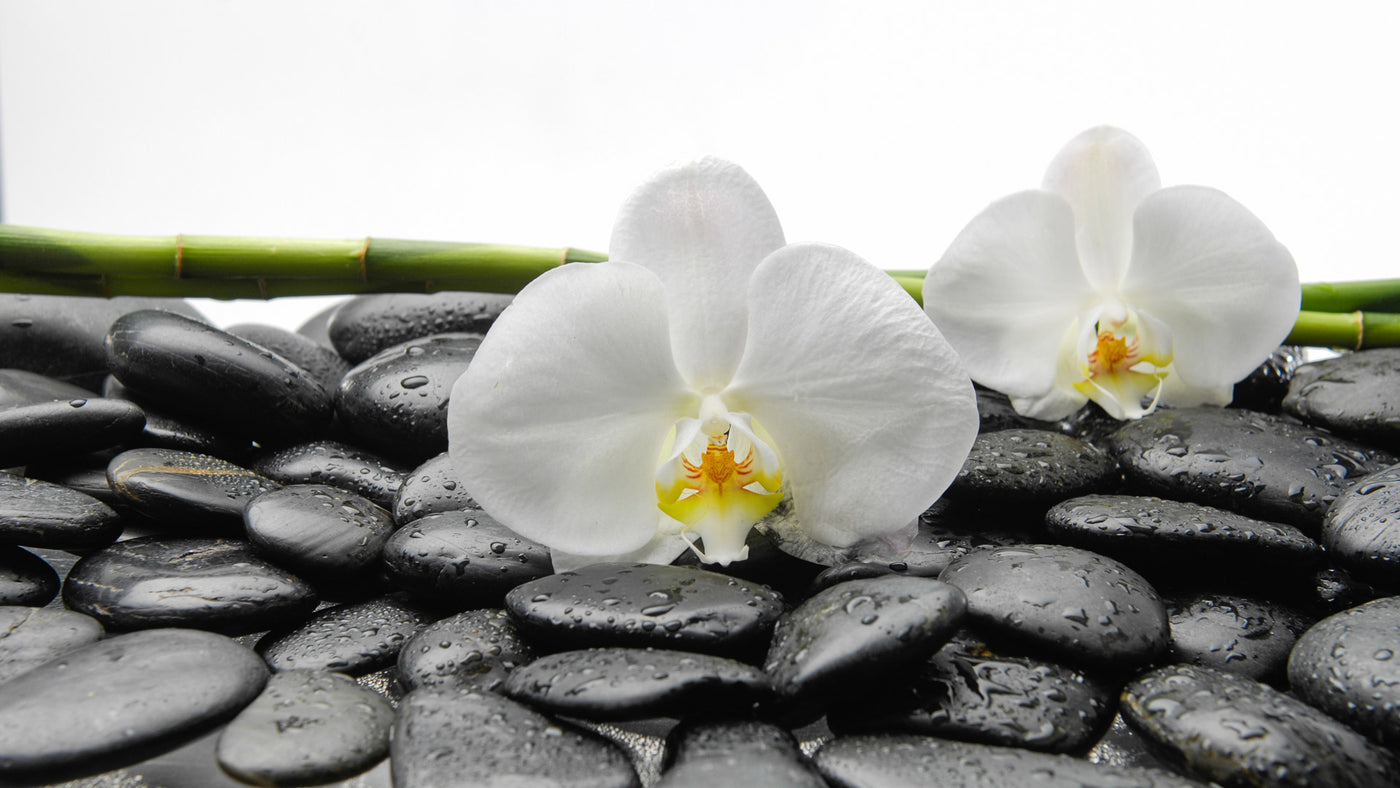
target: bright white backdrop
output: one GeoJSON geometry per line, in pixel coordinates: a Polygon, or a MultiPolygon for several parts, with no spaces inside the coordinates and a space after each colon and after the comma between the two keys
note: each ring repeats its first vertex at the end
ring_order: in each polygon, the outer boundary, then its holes
{"type": "MultiPolygon", "coordinates": [[[[846,246],[885,268],[920,268],[935,260],[964,223],[991,200],[1037,183],[1053,152],[1083,128],[1109,122],[1138,134],[1155,154],[1165,184],[1198,183],[1222,188],[1258,214],[1294,253],[1305,281],[1400,276],[1394,242],[1400,125],[1395,109],[1400,3],[1225,2],[1221,0],[1016,2],[613,2],[406,2],[0,0],[0,195],[8,222],[90,231],[450,239],[606,248],[614,211],[628,191],[657,166],[706,152],[742,163],[768,190],[791,240],[822,240],[846,246]]],[[[219,324],[259,319],[292,328],[325,302],[199,304],[219,324]]]]}

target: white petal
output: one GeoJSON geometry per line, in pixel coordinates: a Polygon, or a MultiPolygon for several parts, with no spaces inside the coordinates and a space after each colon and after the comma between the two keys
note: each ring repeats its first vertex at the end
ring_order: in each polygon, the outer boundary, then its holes
{"type": "Polygon", "coordinates": [[[1127,268],[1133,241],[1132,215],[1142,199],[1161,188],[1158,172],[1145,146],[1135,137],[1117,128],[1102,125],[1082,133],[1069,142],[1057,155],[1047,170],[1041,187],[1065,198],[1074,210],[1079,255],[1088,279],[1101,289],[1114,290],[1127,268]]]}
{"type": "Polygon", "coordinates": [[[973,218],[929,272],[923,288],[924,307],[935,324],[961,356],[972,378],[1013,398],[1030,399],[1047,396],[1055,383],[1061,340],[1079,313],[1098,301],[1080,266],[1075,248],[1073,218],[1068,204],[1061,197],[1042,191],[1026,191],[1001,199],[973,218]]]}
{"type": "Polygon", "coordinates": [[[1242,380],[1284,340],[1296,321],[1301,296],[1296,265],[1286,248],[1278,242],[1260,220],[1232,198],[1216,190],[1197,186],[1178,186],[1159,191],[1141,203],[1135,218],[1135,242],[1131,266],[1121,292],[1130,304],[1170,327],[1173,354],[1172,365],[1183,386],[1218,390],[1242,380]]]}
{"type": "Polygon", "coordinates": [[[814,539],[839,547],[900,530],[936,500],[962,467],[979,425],[972,386],[957,356],[905,292],[890,277],[843,248],[798,243],[772,254],[755,272],[750,290],[749,342],[734,381],[724,396],[734,409],[750,413],[772,438],[802,526],[814,539]]]}
{"type": "Polygon", "coordinates": [[[498,319],[453,390],[448,415],[450,453],[467,491],[494,517],[522,535],[554,548],[578,554],[604,555],[633,551],[648,543],[655,534],[659,517],[654,478],[663,445],[679,415],[697,408],[698,400],[686,390],[673,364],[661,282],[645,269],[624,262],[571,264],[549,272],[528,285],[498,319]]]}
{"type": "Polygon", "coordinates": [[[559,550],[550,550],[553,569],[557,573],[576,570],[588,565],[602,563],[636,563],[669,564],[689,548],[688,542],[678,535],[665,533],[658,531],[651,541],[639,549],[623,553],[604,555],[590,555],[570,553],[559,550]]]}
{"type": "Polygon", "coordinates": [[[665,285],[676,363],[694,389],[721,388],[729,381],[743,350],[747,306],[743,293],[758,262],[785,243],[775,211],[760,187],[743,169],[727,161],[709,158],[661,171],[635,191],[620,210],[610,242],[609,258],[642,264],[657,274],[665,285]]]}

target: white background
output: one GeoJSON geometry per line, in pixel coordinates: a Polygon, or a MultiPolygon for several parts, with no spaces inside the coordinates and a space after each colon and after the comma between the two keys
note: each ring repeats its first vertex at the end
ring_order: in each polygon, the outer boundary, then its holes
{"type": "MultiPolygon", "coordinates": [[[[256,2],[0,0],[0,198],[8,222],[86,231],[446,239],[606,249],[614,212],[629,190],[660,165],[709,152],[743,164],[768,190],[791,240],[821,240],[846,246],[885,268],[923,268],[936,259],[965,222],[997,196],[1037,185],[1049,158],[1076,132],[1104,122],[1127,128],[1152,149],[1165,184],[1198,183],[1223,189],[1254,211],[1295,254],[1304,281],[1400,276],[1400,260],[1390,239],[1396,223],[1400,3],[1130,2],[563,2],[256,2]]],[[[218,324],[257,319],[292,328],[326,301],[199,303],[218,324]]]]}

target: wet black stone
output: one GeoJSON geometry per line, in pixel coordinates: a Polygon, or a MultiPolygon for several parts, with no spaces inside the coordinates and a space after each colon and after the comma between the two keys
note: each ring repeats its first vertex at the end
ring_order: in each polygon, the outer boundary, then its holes
{"type": "Polygon", "coordinates": [[[307,621],[289,630],[274,630],[257,643],[257,649],[274,671],[301,669],[323,669],[354,675],[362,675],[393,665],[405,643],[432,620],[429,614],[396,594],[368,601],[332,607],[318,612],[307,621]]]}
{"type": "Polygon", "coordinates": [[[31,371],[66,381],[96,391],[108,370],[104,343],[111,324],[119,317],[133,311],[152,309],[165,310],[196,319],[202,319],[198,312],[183,299],[132,297],[100,298],[0,293],[0,367],[31,371]]]}
{"type": "Polygon", "coordinates": [[[1126,766],[1159,770],[1181,774],[1185,772],[1184,767],[1165,760],[1152,741],[1134,729],[1123,718],[1119,712],[1103,736],[1085,756],[1090,762],[1110,766],[1126,766]]]}
{"type": "Polygon", "coordinates": [[[95,390],[82,387],[37,373],[19,369],[0,369],[0,407],[9,407],[56,401],[64,401],[89,398],[97,396],[95,390]]]}
{"type": "Polygon", "coordinates": [[[345,582],[353,582],[379,569],[383,548],[396,528],[388,512],[366,499],[335,487],[309,484],[295,484],[262,493],[249,501],[243,513],[248,540],[273,562],[303,574],[314,581],[322,577],[345,582]]]}
{"type": "Polygon", "coordinates": [[[299,670],[273,674],[260,695],[231,721],[218,738],[217,759],[222,769],[249,784],[272,786],[313,785],[347,778],[371,768],[388,754],[395,712],[391,704],[377,693],[347,677],[327,671],[299,670]]]}
{"type": "Polygon", "coordinates": [[[342,299],[332,303],[305,320],[296,330],[298,334],[306,337],[328,348],[334,349],[328,333],[328,328],[330,320],[338,309],[352,299],[342,299]]]}
{"type": "Polygon", "coordinates": [[[387,541],[383,550],[383,562],[390,576],[396,584],[435,606],[450,609],[499,606],[506,593],[521,584],[553,573],[548,548],[517,535],[482,511],[434,514],[414,521],[396,531],[387,541]]]}
{"type": "Polygon", "coordinates": [[[255,653],[217,634],[181,629],[160,629],[117,636],[81,648],[24,674],[23,679],[0,684],[0,774],[98,773],[143,758],[153,750],[170,749],[236,714],[259,694],[269,673],[255,653]]]}
{"type": "Polygon", "coordinates": [[[65,549],[76,549],[100,547],[115,541],[121,534],[123,526],[116,512],[96,498],[57,484],[0,473],[0,543],[6,543],[65,549]]]}
{"type": "Polygon", "coordinates": [[[1231,407],[1269,413],[1279,413],[1295,374],[1304,363],[1305,349],[1297,346],[1280,346],[1258,367],[1234,386],[1231,407]]]}
{"type": "Polygon", "coordinates": [[[537,658],[535,650],[520,634],[506,611],[498,609],[483,609],[462,612],[427,625],[405,643],[398,656],[398,676],[400,682],[408,691],[427,686],[452,685],[495,691],[512,670],[537,658]]]}
{"type": "Polygon", "coordinates": [[[330,318],[327,329],[331,343],[341,355],[352,364],[356,364],[393,345],[433,335],[454,332],[484,335],[513,297],[507,295],[461,292],[445,292],[430,295],[412,294],[390,294],[359,296],[341,305],[330,318]]]}
{"type": "Polygon", "coordinates": [[[1133,491],[1216,506],[1260,519],[1294,524],[1311,535],[1317,533],[1324,513],[1349,481],[1396,463],[1396,458],[1385,451],[1363,446],[1281,417],[1244,410],[1202,407],[1176,410],[1163,410],[1122,426],[1107,439],[1133,491]]]}
{"type": "Polygon", "coordinates": [[[391,511],[396,522],[401,525],[432,514],[482,509],[461,483],[449,456],[444,452],[424,462],[407,475],[395,496],[391,511]]]}
{"type": "Polygon", "coordinates": [[[1052,430],[1056,428],[1054,423],[1028,417],[1017,413],[1009,398],[1003,393],[974,384],[979,416],[979,433],[987,433],[1010,429],[1052,430]]]}
{"type": "Polygon", "coordinates": [[[1388,597],[1370,602],[1324,619],[1306,631],[1294,647],[1287,666],[1289,685],[1294,693],[1310,704],[1341,720],[1380,743],[1394,748],[1400,741],[1400,597],[1388,597]]]}
{"type": "Polygon", "coordinates": [[[170,626],[181,626],[237,633],[258,631],[307,617],[317,604],[314,591],[307,583],[258,557],[246,542],[217,538],[144,537],[123,541],[89,554],[73,567],[64,583],[64,601],[69,608],[95,617],[109,629],[131,629],[170,626]]]}
{"type": "Polygon", "coordinates": [[[22,606],[0,606],[0,684],[50,660],[100,639],[105,635],[101,624],[91,617],[67,610],[22,606]]]}
{"type": "Polygon", "coordinates": [[[1310,618],[1295,609],[1268,600],[1216,593],[1199,593],[1169,598],[1167,604],[1171,633],[1171,646],[1166,660],[1209,667],[1276,684],[1283,681],[1290,652],[1299,636],[1308,628],[1310,618]]]}
{"type": "Polygon", "coordinates": [[[1066,665],[1034,657],[995,653],[977,639],[962,634],[935,653],[911,678],[854,699],[828,711],[828,723],[838,735],[879,732],[918,733],[953,739],[1057,753],[1082,753],[1088,750],[1111,723],[1117,704],[1117,685],[1066,665]]]}
{"type": "Polygon", "coordinates": [[[133,508],[154,519],[189,530],[220,530],[242,533],[244,508],[251,499],[264,492],[282,486],[245,468],[215,457],[168,449],[132,449],[113,457],[107,468],[107,477],[112,490],[133,508]]]}
{"type": "Polygon", "coordinates": [[[1123,714],[1130,723],[1172,753],[1194,773],[1225,785],[1310,786],[1386,786],[1400,780],[1400,764],[1395,757],[1323,712],[1250,678],[1194,665],[1172,665],[1144,675],[1128,685],[1122,694],[1123,714]]]}
{"type": "Polygon", "coordinates": [[[396,496],[409,471],[376,454],[340,442],[324,440],[294,445],[259,457],[250,465],[250,469],[268,478],[287,484],[327,484],[353,492],[388,510],[392,510],[396,496]]]}
{"type": "Polygon", "coordinates": [[[1362,478],[1340,495],[1323,517],[1322,542],[1330,557],[1337,563],[1360,578],[1391,588],[1400,587],[1400,466],[1393,466],[1362,478]]]}
{"type": "Polygon", "coordinates": [[[968,618],[987,632],[1037,644],[1073,664],[1096,664],[1125,670],[1148,662],[1168,648],[1169,635],[1166,611],[1155,589],[1137,573],[1113,559],[1073,547],[1053,545],[1026,545],[979,549],[954,562],[940,578],[959,587],[966,593],[968,618]]]}
{"type": "Polygon", "coordinates": [[[0,605],[41,606],[47,603],[57,595],[60,585],[58,575],[47,563],[35,554],[16,546],[0,543],[0,605]]]}
{"type": "Polygon", "coordinates": [[[0,408],[0,468],[51,460],[112,447],[132,439],[140,434],[145,423],[145,413],[131,402],[93,397],[54,401],[0,408]]]}
{"type": "Polygon", "coordinates": [[[858,692],[885,684],[938,649],[955,630],[966,609],[966,600],[960,588],[931,578],[891,576],[845,582],[818,592],[778,620],[764,666],[777,691],[786,698],[858,692]]]}
{"type": "Polygon", "coordinates": [[[947,492],[950,497],[1000,503],[1051,503],[1093,491],[1113,487],[1118,474],[1115,461],[1098,448],[1070,436],[1043,430],[1007,429],[978,435],[962,468],[947,492]]]}
{"type": "Polygon", "coordinates": [[[785,729],[771,723],[756,720],[693,718],[680,722],[667,738],[667,751],[670,757],[666,770],[656,785],[660,788],[727,788],[750,785],[772,788],[823,788],[826,784],[800,750],[792,735],[785,729]]]}
{"type": "Polygon", "coordinates": [[[954,501],[945,497],[926,510],[919,518],[919,531],[908,554],[900,560],[910,566],[922,565],[930,569],[940,564],[946,569],[947,565],[976,547],[989,546],[1005,546],[1042,541],[1044,506],[1032,507],[998,505],[991,501],[979,505],[968,501],[954,501]]]}
{"type": "MultiPolygon", "coordinates": [[[[251,453],[253,445],[246,436],[240,437],[220,430],[218,426],[192,422],[147,406],[143,408],[146,420],[140,435],[126,444],[126,448],[164,448],[210,455],[235,462],[243,462],[251,453]]],[[[131,400],[128,390],[116,378],[109,375],[103,382],[102,393],[106,398],[131,400]]]]}
{"type": "Polygon", "coordinates": [[[148,402],[169,413],[249,436],[265,444],[284,444],[317,436],[329,424],[332,413],[332,393],[304,370],[275,353],[214,328],[177,315],[150,310],[127,314],[113,323],[106,345],[111,373],[142,403],[148,402]]]}
{"type": "Polygon", "coordinates": [[[273,326],[255,323],[242,323],[226,327],[228,333],[276,353],[306,371],[329,391],[334,391],[344,374],[349,371],[351,364],[343,359],[329,346],[317,343],[314,339],[273,326]]]}
{"type": "Polygon", "coordinates": [[[1400,448],[1400,399],[1394,394],[1400,386],[1400,348],[1380,348],[1350,353],[1301,366],[1296,371],[1283,404],[1284,410],[1310,424],[1350,436],[1367,443],[1394,449],[1400,448]]]}
{"type": "Polygon", "coordinates": [[[465,371],[481,342],[480,336],[461,334],[438,334],[389,347],[360,363],[344,376],[336,396],[336,413],[357,444],[408,463],[420,463],[447,450],[447,408],[454,382],[465,371]]]}
{"type": "Polygon", "coordinates": [[[454,687],[428,687],[409,693],[401,703],[391,743],[391,759],[394,788],[422,788],[457,785],[547,785],[559,788],[635,788],[641,784],[625,753],[611,742],[550,719],[518,703],[498,695],[454,687]]]}
{"type": "Polygon", "coordinates": [[[1318,570],[1313,577],[1311,601],[1317,602],[1309,608],[1316,608],[1322,616],[1348,609],[1385,595],[1370,584],[1335,566],[1329,566],[1318,570]]]}
{"type": "Polygon", "coordinates": [[[812,758],[823,776],[833,788],[892,788],[896,786],[939,786],[943,788],[1025,788],[1029,786],[1064,786],[1070,788],[1170,788],[1201,787],[1202,783],[1157,770],[1097,765],[1071,756],[1035,752],[1025,749],[958,742],[911,734],[844,736],[822,746],[812,758]]]}
{"type": "Polygon", "coordinates": [[[754,653],[764,647],[783,608],[783,598],[770,588],[699,569],[642,564],[594,564],[575,571],[546,576],[519,586],[506,594],[506,606],[525,632],[560,647],[571,649],[601,646],[669,648],[730,656],[754,653]]]}

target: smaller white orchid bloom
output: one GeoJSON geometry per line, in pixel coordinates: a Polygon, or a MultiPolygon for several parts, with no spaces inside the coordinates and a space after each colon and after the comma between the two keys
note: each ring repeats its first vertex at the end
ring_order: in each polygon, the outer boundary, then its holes
{"type": "Polygon", "coordinates": [[[512,529],[551,548],[556,570],[612,559],[667,563],[689,547],[707,562],[727,563],[746,557],[749,529],[781,502],[784,482],[806,537],[839,547],[902,530],[936,499],[958,473],[979,424],[971,384],[958,358],[917,305],[886,274],[843,248],[816,244],[786,245],[775,212],[756,182],[734,164],[708,159],[660,172],[627,200],[612,234],[609,263],[563,265],[528,284],[498,319],[451,393],[448,419],[451,456],[465,486],[486,511],[512,529]]]}
{"type": "Polygon", "coordinates": [[[1140,140],[1119,129],[1099,126],[1076,137],[1053,159],[1040,189],[1015,193],[992,204],[969,223],[927,275],[923,291],[926,311],[963,358],[974,380],[1009,395],[1019,413],[1043,419],[1062,418],[1092,399],[1117,419],[1139,418],[1160,405],[1229,404],[1235,384],[1266,359],[1288,335],[1299,313],[1300,288],[1295,261],[1258,218],[1224,193],[1198,185],[1162,188],[1155,165],[1140,140]]]}

